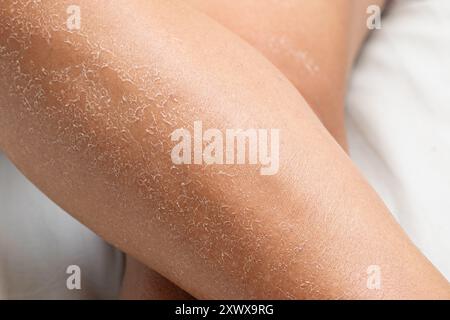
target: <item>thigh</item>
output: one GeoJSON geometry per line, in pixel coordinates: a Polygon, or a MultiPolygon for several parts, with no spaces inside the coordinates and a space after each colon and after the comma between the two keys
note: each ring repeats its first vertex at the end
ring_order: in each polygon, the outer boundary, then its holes
{"type": "MultiPolygon", "coordinates": [[[[339,23],[346,20],[350,13],[347,1],[304,1],[300,0],[276,1],[245,0],[241,1],[214,0],[185,0],[190,4],[225,26],[251,44],[263,54],[284,73],[305,97],[330,132],[340,144],[345,146],[345,137],[343,123],[343,96],[349,56],[349,25],[339,23]]],[[[158,274],[128,256],[121,298],[159,299],[176,298],[181,290],[158,274]]]]}
{"type": "MultiPolygon", "coordinates": [[[[307,100],[322,122],[337,141],[345,148],[346,144],[343,110],[346,81],[351,65],[367,30],[364,19],[368,0],[359,0],[357,4],[347,0],[296,0],[274,1],[246,0],[238,1],[216,0],[186,0],[186,2],[220,23],[248,42],[265,56],[272,63],[278,67],[307,100]]],[[[176,298],[181,290],[158,274],[129,257],[122,294],[123,298],[163,299],[171,296],[176,298]]],[[[382,1],[370,1],[382,5],[382,1]]]]}
{"type": "Polygon", "coordinates": [[[133,258],[127,255],[126,269],[121,292],[121,299],[132,300],[184,300],[193,299],[193,297],[171,282],[159,274],[133,258]]]}

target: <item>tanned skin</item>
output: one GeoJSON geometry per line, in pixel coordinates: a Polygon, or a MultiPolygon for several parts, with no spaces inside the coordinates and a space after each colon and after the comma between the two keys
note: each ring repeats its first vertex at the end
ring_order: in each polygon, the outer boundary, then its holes
{"type": "MultiPolygon", "coordinates": [[[[383,9],[384,1],[362,0],[355,1],[339,0],[334,1],[326,0],[313,1],[309,0],[271,1],[248,0],[242,1],[212,0],[187,0],[194,8],[208,15],[250,44],[272,62],[291,82],[305,98],[311,108],[342,148],[347,149],[344,122],[344,101],[347,80],[354,60],[362,43],[368,32],[367,23],[367,7],[374,4],[383,9]]],[[[133,259],[128,259],[121,297],[127,299],[182,299],[187,297],[185,292],[178,288],[144,265],[133,259]]]]}
{"type": "Polygon", "coordinates": [[[81,31],[69,32],[60,16],[71,3],[67,1],[48,1],[24,3],[6,0],[0,8],[0,146],[23,173],[56,203],[103,238],[163,276],[195,298],[280,298],[450,298],[450,289],[446,280],[408,239],[377,195],[359,173],[343,150],[318,119],[298,88],[258,50],[218,22],[183,2],[167,1],[114,1],[78,1],[84,15],[81,31]],[[281,132],[279,173],[271,176],[261,176],[257,166],[228,165],[195,165],[175,166],[169,157],[173,144],[169,136],[176,128],[191,128],[195,120],[202,120],[206,128],[279,128],[281,132]],[[372,291],[367,286],[367,268],[372,265],[380,266],[383,275],[381,289],[372,291]]]}

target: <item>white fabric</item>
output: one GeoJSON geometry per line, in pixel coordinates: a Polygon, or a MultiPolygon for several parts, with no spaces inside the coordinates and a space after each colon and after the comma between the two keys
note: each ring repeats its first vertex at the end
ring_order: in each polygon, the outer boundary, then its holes
{"type": "Polygon", "coordinates": [[[24,177],[9,161],[5,156],[0,153],[0,299],[89,299],[93,298],[104,299],[117,297],[122,273],[122,260],[121,253],[109,246],[88,229],[75,220],[51,201],[24,177]],[[70,274],[65,274],[69,265],[78,265],[81,270],[81,290],[67,290],[66,281],[70,274]]]}
{"type": "MultiPolygon", "coordinates": [[[[450,43],[450,0],[405,0],[395,2],[383,20],[383,28],[375,32],[369,41],[355,70],[348,98],[347,121],[351,154],[355,161],[416,244],[445,275],[450,278],[450,43]]],[[[116,298],[122,271],[121,255],[51,202],[20,174],[5,157],[0,155],[0,298],[116,298]],[[73,264],[80,265],[82,272],[82,291],[69,291],[66,287],[66,267],[73,264]]]]}
{"type": "Polygon", "coordinates": [[[381,196],[413,241],[430,260],[450,279],[450,0],[399,0],[394,2],[382,20],[382,29],[373,33],[354,72],[348,97],[347,123],[349,134],[351,156],[381,196]]]}

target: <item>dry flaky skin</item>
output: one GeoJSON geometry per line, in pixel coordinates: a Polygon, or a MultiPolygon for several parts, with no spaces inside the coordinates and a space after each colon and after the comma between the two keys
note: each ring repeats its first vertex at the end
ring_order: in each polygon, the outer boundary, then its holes
{"type": "MultiPolygon", "coordinates": [[[[344,121],[344,99],[347,77],[358,50],[368,31],[366,24],[368,6],[376,4],[382,7],[385,0],[280,0],[245,0],[239,1],[217,0],[184,0],[188,4],[206,14],[246,41],[271,61],[295,86],[318,116],[324,125],[342,147],[346,148],[344,121]]],[[[146,293],[139,290],[145,290],[149,299],[155,298],[155,292],[159,293],[161,297],[165,296],[163,288],[155,287],[159,282],[155,281],[156,275],[143,265],[131,263],[132,267],[127,268],[122,293],[123,297],[138,296],[145,299],[146,293]],[[136,280],[141,274],[140,283],[148,282],[146,286],[137,286],[128,283],[128,279],[136,280]]],[[[174,291],[173,285],[169,285],[165,288],[169,295],[174,291]]],[[[163,278],[160,283],[166,283],[163,278]]]]}
{"type": "MultiPolygon", "coordinates": [[[[358,50],[368,31],[366,23],[368,5],[383,6],[385,0],[280,0],[245,0],[239,1],[217,0],[185,0],[186,3],[203,12],[249,43],[266,57],[294,84],[324,125],[342,147],[347,148],[344,124],[344,99],[347,77],[358,50]]],[[[143,299],[156,299],[158,294],[162,298],[180,290],[169,284],[161,289],[161,285],[168,282],[161,278],[158,283],[156,273],[151,271],[145,265],[132,262],[127,266],[122,293],[123,297],[139,297],[143,299]],[[139,278],[139,287],[133,283],[139,278]]]]}
{"type": "Polygon", "coordinates": [[[70,1],[0,1],[0,145],[19,168],[54,201],[108,241],[145,263],[197,298],[238,298],[449,297],[448,283],[410,243],[389,215],[387,210],[311,112],[303,99],[284,77],[252,48],[208,18],[177,2],[155,1],[84,1],[79,1],[83,14],[81,31],[68,32],[65,25],[65,13],[70,1]],[[274,176],[260,176],[256,166],[173,166],[170,157],[170,132],[181,127],[192,129],[193,120],[202,120],[206,128],[281,128],[280,173],[274,176]],[[366,285],[366,267],[376,264],[381,266],[383,277],[382,290],[367,290],[366,285]]]}

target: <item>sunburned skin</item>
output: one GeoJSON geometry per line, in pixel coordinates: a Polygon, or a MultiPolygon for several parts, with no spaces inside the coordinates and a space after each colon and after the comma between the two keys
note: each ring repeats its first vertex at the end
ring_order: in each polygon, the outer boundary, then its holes
{"type": "MultiPolygon", "coordinates": [[[[346,149],[347,145],[344,124],[344,98],[347,78],[358,50],[367,32],[367,6],[376,5],[382,8],[385,1],[361,0],[354,1],[342,0],[331,1],[327,0],[294,0],[272,1],[247,0],[241,1],[206,0],[186,0],[185,2],[217,21],[249,43],[271,61],[295,86],[304,97],[324,125],[342,147],[346,149]]],[[[148,284],[145,288],[148,293],[148,298],[155,298],[154,292],[161,292],[161,288],[154,288],[156,273],[150,273],[148,284]]],[[[123,297],[145,297],[145,293],[140,292],[135,286],[127,285],[125,280],[125,288],[131,289],[122,291],[123,297]]],[[[146,266],[133,261],[131,270],[135,273],[141,273],[143,278],[150,272],[146,266]]],[[[134,274],[133,279],[138,276],[134,274]]]]}
{"type": "Polygon", "coordinates": [[[80,32],[68,32],[61,16],[70,3],[65,1],[20,2],[3,0],[0,12],[0,146],[25,175],[60,206],[108,241],[153,269],[196,298],[449,298],[449,284],[409,241],[377,196],[360,175],[342,150],[318,120],[296,88],[256,50],[213,20],[178,2],[143,1],[94,1],[81,0],[83,20],[80,32]],[[256,166],[175,166],[170,160],[170,133],[180,127],[190,128],[199,119],[211,128],[280,128],[280,166],[278,175],[261,176],[256,166]],[[373,264],[381,267],[383,278],[381,290],[369,290],[366,285],[366,269],[373,264]]]}

